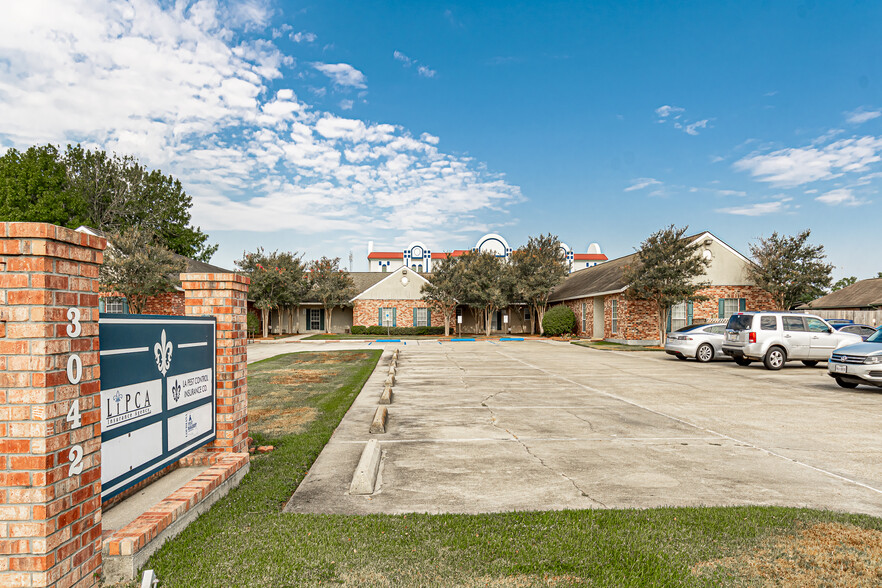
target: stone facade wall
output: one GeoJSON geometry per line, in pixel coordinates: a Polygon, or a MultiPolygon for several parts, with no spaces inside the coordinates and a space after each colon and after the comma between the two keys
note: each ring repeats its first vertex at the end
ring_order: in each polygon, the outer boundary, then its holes
{"type": "MultiPolygon", "coordinates": [[[[424,300],[355,300],[353,304],[353,326],[378,326],[379,308],[396,308],[396,327],[413,327],[413,308],[431,308],[424,300]]],[[[440,311],[432,309],[431,316],[431,326],[444,327],[444,317],[440,311]]],[[[455,316],[451,322],[451,329],[455,324],[455,316]]]]}
{"type": "Polygon", "coordinates": [[[778,310],[777,306],[772,295],[766,291],[756,286],[713,286],[702,290],[698,293],[709,297],[708,301],[697,302],[693,303],[693,322],[716,322],[720,320],[718,302],[721,298],[745,298],[746,311],[771,310],[778,310]]]}
{"type": "Polygon", "coordinates": [[[101,568],[100,396],[98,324],[98,273],[106,244],[105,239],[44,223],[0,223],[0,586],[81,587],[96,585],[101,568]]]}
{"type": "Polygon", "coordinates": [[[184,293],[176,291],[160,294],[155,296],[149,297],[143,314],[181,316],[185,316],[184,293]]]}
{"type": "Polygon", "coordinates": [[[644,300],[629,300],[624,293],[606,296],[604,302],[604,339],[636,341],[658,340],[657,311],[655,302],[644,300]],[[616,333],[612,329],[612,301],[617,300],[617,309],[618,323],[616,333]]]}

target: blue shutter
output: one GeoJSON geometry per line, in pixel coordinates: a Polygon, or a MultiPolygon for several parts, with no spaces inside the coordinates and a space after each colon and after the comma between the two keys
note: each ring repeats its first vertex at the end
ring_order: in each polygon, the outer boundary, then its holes
{"type": "Polygon", "coordinates": [[[720,298],[718,302],[719,307],[718,318],[722,319],[726,318],[724,315],[724,305],[725,307],[724,299],[720,298]]]}
{"type": "Polygon", "coordinates": [[[392,311],[393,309],[392,316],[392,327],[397,327],[397,308],[393,306],[392,311]]]}
{"type": "Polygon", "coordinates": [[[122,314],[129,314],[129,304],[127,298],[123,298],[122,304],[123,306],[122,314]]]}
{"type": "Polygon", "coordinates": [[[431,310],[429,309],[427,309],[427,326],[430,327],[431,327],[431,310]]]}
{"type": "Polygon", "coordinates": [[[417,325],[417,307],[413,308],[413,326],[416,327],[417,325]]]}
{"type": "Polygon", "coordinates": [[[100,297],[99,302],[99,312],[104,314],[105,310],[105,299],[100,297]]]}
{"type": "Polygon", "coordinates": [[[687,325],[691,325],[693,322],[693,301],[688,301],[687,304],[687,325]]]}
{"type": "Polygon", "coordinates": [[[668,307],[667,318],[667,326],[666,330],[667,332],[671,332],[671,323],[672,311],[672,307],[668,307]]]}
{"type": "Polygon", "coordinates": [[[740,298],[739,301],[739,310],[743,312],[746,310],[746,299],[744,298],[740,298]]]}
{"type": "Polygon", "coordinates": [[[378,324],[379,326],[383,326],[383,308],[381,307],[382,308],[378,308],[378,324]]]}

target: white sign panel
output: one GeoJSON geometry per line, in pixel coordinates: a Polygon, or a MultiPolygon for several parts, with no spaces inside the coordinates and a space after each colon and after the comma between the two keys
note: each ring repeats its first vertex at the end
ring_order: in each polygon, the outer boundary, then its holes
{"type": "Polygon", "coordinates": [[[142,383],[119,387],[101,391],[102,412],[102,433],[123,425],[146,418],[161,411],[162,380],[158,379],[142,383]]]}
{"type": "Polygon", "coordinates": [[[172,451],[188,443],[203,434],[211,431],[213,422],[213,406],[209,404],[204,404],[192,410],[179,414],[168,419],[168,449],[172,451]]]}
{"type": "Polygon", "coordinates": [[[167,408],[172,409],[202,399],[211,397],[213,384],[212,369],[209,368],[169,377],[167,381],[167,408]]]}
{"type": "Polygon", "coordinates": [[[110,481],[162,455],[163,451],[162,422],[160,421],[107,441],[102,442],[101,451],[102,460],[101,469],[101,476],[102,484],[105,485],[110,481]]]}

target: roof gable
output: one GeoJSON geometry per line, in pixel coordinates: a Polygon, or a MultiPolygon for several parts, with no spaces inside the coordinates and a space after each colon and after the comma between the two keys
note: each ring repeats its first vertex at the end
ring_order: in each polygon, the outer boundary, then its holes
{"type": "MultiPolygon", "coordinates": [[[[375,272],[369,272],[374,275],[383,277],[362,291],[350,300],[351,303],[357,300],[365,300],[374,299],[371,295],[376,294],[385,286],[393,284],[393,279],[400,281],[402,277],[406,277],[410,280],[412,280],[422,288],[423,284],[430,283],[428,279],[418,273],[403,266],[388,274],[375,272]]],[[[410,283],[406,286],[401,286],[411,288],[410,283]]],[[[384,299],[387,297],[380,297],[384,299]]]]}

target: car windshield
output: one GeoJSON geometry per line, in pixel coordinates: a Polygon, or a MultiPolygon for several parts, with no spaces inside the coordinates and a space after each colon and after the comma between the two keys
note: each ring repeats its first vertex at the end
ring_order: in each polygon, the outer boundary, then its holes
{"type": "Polygon", "coordinates": [[[867,339],[867,342],[882,343],[882,329],[878,329],[876,333],[871,336],[867,339]]]}
{"type": "Polygon", "coordinates": [[[753,315],[746,314],[737,314],[731,316],[726,327],[728,329],[740,331],[747,330],[751,327],[753,315]]]}

